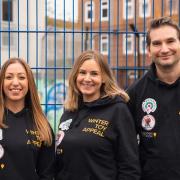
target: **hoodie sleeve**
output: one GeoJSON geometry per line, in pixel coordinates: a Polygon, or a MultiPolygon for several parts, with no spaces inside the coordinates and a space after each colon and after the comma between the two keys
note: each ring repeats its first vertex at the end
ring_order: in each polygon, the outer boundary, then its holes
{"type": "Polygon", "coordinates": [[[39,180],[53,180],[54,176],[54,172],[55,166],[54,168],[55,162],[55,138],[53,132],[52,133],[52,139],[53,137],[52,145],[48,146],[43,144],[42,145],[41,149],[38,155],[37,163],[36,167],[37,171],[37,173],[39,176],[39,180]]]}
{"type": "Polygon", "coordinates": [[[127,105],[123,103],[123,104],[120,105],[118,113],[118,117],[116,114],[116,123],[117,141],[117,156],[118,176],[117,180],[139,180],[140,178],[140,171],[139,156],[137,138],[135,130],[135,126],[130,112],[128,109],[127,105]]]}

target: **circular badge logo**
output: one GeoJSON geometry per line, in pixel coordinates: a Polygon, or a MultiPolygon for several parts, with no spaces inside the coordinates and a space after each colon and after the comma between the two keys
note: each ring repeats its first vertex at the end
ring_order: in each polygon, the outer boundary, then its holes
{"type": "Polygon", "coordinates": [[[155,111],[157,107],[157,104],[155,100],[151,98],[148,98],[144,100],[142,104],[142,107],[143,111],[147,113],[147,114],[151,114],[150,113],[155,111]]]}
{"type": "Polygon", "coordinates": [[[65,134],[63,131],[59,130],[56,136],[56,146],[59,146],[63,139],[65,134]]]}
{"type": "Polygon", "coordinates": [[[149,131],[153,129],[155,125],[155,118],[151,115],[147,115],[143,117],[142,122],[142,126],[145,130],[149,131]]]}
{"type": "Polygon", "coordinates": [[[4,155],[4,149],[2,145],[0,143],[0,160],[4,155]]]}

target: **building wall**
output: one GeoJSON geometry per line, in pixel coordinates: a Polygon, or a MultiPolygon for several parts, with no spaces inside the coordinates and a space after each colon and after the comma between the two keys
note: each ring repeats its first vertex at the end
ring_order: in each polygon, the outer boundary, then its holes
{"type": "MultiPolygon", "coordinates": [[[[9,46],[7,42],[7,46],[5,46],[2,42],[1,45],[1,59],[2,63],[7,59],[10,57],[18,57],[18,56],[27,60],[32,67],[35,67],[38,60],[38,64],[42,63],[41,59],[42,55],[42,40],[44,36],[44,32],[40,33],[39,32],[37,36],[37,31],[44,31],[45,29],[45,5],[44,0],[40,0],[36,1],[36,0],[27,1],[23,0],[19,0],[19,7],[18,4],[18,0],[12,0],[13,4],[13,21],[9,24],[8,21],[3,21],[1,18],[1,29],[5,28],[6,26],[6,30],[10,27],[10,31],[14,31],[15,32],[10,32],[11,40],[13,39],[14,43],[14,44],[9,46]],[[38,9],[38,10],[37,14],[36,12],[36,5],[38,9]]],[[[1,36],[2,38],[4,34],[7,34],[7,40],[8,42],[8,34],[7,32],[3,32],[2,31],[1,36]]]]}

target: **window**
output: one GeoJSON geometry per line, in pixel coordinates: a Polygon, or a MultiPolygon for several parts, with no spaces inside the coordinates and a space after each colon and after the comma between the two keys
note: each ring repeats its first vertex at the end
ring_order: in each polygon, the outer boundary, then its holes
{"type": "Polygon", "coordinates": [[[151,7],[150,4],[150,0],[140,0],[139,11],[139,16],[142,17],[149,17],[150,15],[151,10],[150,7],[151,7]]]}
{"type": "MultiPolygon", "coordinates": [[[[15,45],[16,41],[16,33],[10,32],[10,35],[9,32],[3,32],[2,31],[2,36],[1,41],[2,39],[2,44],[4,47],[8,47],[9,45],[9,37],[10,39],[10,46],[12,47],[16,47],[16,43],[15,45]]],[[[8,31],[8,27],[2,27],[2,30],[4,31],[8,31]]],[[[12,28],[12,26],[10,30],[15,30],[12,28]]]]}
{"type": "Polygon", "coordinates": [[[107,55],[108,53],[108,35],[107,34],[103,34],[102,36],[101,34],[101,46],[100,44],[101,48],[100,46],[101,52],[102,54],[107,55]]]}
{"type": "Polygon", "coordinates": [[[91,40],[90,38],[87,42],[87,50],[91,49],[92,50],[96,49],[95,48],[95,43],[94,39],[91,40]]]}
{"type": "Polygon", "coordinates": [[[108,21],[108,0],[102,0],[101,3],[101,20],[104,21],[108,21]]]}
{"type": "Polygon", "coordinates": [[[94,15],[95,17],[94,12],[94,2],[93,1],[89,1],[85,3],[85,22],[92,22],[90,21],[94,22],[94,15]]]}
{"type": "Polygon", "coordinates": [[[133,35],[131,34],[124,34],[123,37],[123,54],[127,54],[125,53],[129,54],[132,54],[133,52],[133,35]]]}
{"type": "Polygon", "coordinates": [[[94,50],[95,48],[95,43],[94,36],[93,34],[91,38],[87,33],[87,37],[84,36],[84,44],[85,42],[84,46],[85,50],[91,50],[89,49],[94,50]]]}
{"type": "Polygon", "coordinates": [[[146,46],[146,38],[144,34],[142,35],[141,33],[140,38],[140,53],[142,54],[147,53],[146,46]]]}
{"type": "Polygon", "coordinates": [[[13,21],[13,4],[12,0],[3,0],[2,3],[2,20],[5,21],[10,21],[8,20],[13,21]]]}
{"type": "Polygon", "coordinates": [[[94,39],[96,35],[95,34],[91,34],[91,36],[88,31],[88,28],[86,28],[86,34],[82,37],[84,37],[84,49],[87,50],[91,49],[94,50],[95,48],[95,39],[94,39]]]}
{"type": "Polygon", "coordinates": [[[134,17],[134,0],[124,0],[124,1],[123,5],[124,3],[123,10],[123,15],[124,19],[129,19],[134,17]]]}
{"type": "Polygon", "coordinates": [[[10,30],[11,31],[15,30],[14,17],[13,7],[14,1],[12,0],[3,0],[2,3],[2,8],[1,6],[2,10],[2,30],[6,32],[2,32],[2,36],[1,40],[2,46],[6,48],[7,47],[10,45],[10,47],[11,47],[15,48],[16,46],[17,38],[17,34],[13,32],[7,32],[10,30]],[[11,24],[10,23],[10,28],[9,30],[9,26],[7,24],[9,20],[11,24]]]}

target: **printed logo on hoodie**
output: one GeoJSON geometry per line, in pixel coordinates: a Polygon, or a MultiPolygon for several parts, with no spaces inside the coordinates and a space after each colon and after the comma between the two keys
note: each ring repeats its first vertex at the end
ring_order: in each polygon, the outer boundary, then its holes
{"type": "Polygon", "coordinates": [[[109,125],[109,121],[101,119],[93,118],[89,118],[88,121],[88,127],[84,127],[82,131],[86,133],[94,134],[100,136],[100,137],[104,137],[104,134],[109,125]]]}
{"type": "Polygon", "coordinates": [[[72,119],[69,119],[63,122],[59,125],[59,129],[63,131],[66,130],[68,130],[70,126],[71,122],[72,124],[72,119]]]}

